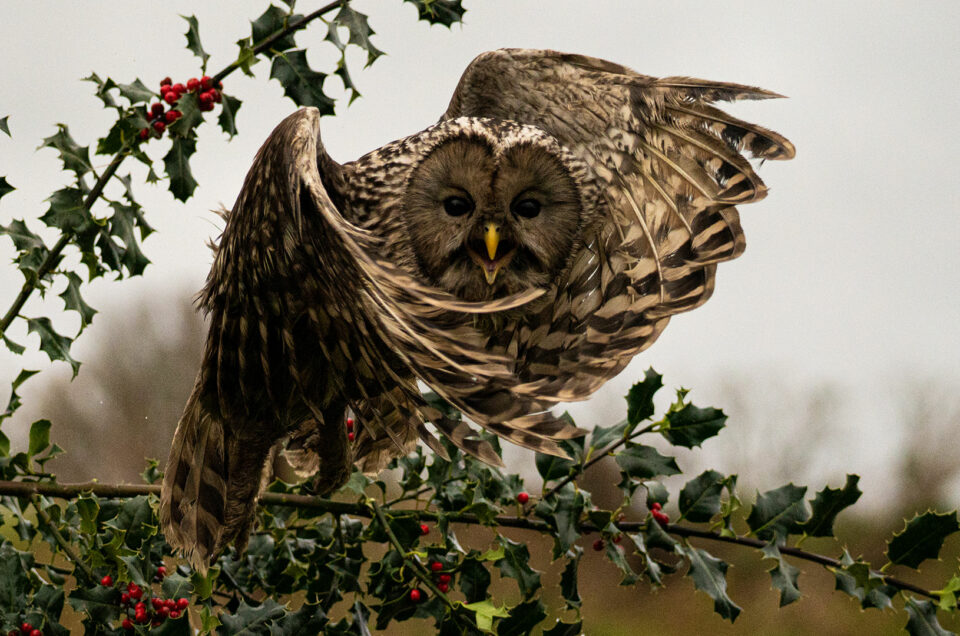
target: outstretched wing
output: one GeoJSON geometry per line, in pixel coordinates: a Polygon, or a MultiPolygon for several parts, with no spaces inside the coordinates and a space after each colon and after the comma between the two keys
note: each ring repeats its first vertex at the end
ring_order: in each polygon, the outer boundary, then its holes
{"type": "Polygon", "coordinates": [[[511,389],[519,395],[535,395],[542,400],[563,401],[583,399],[624,368],[633,356],[651,344],[665,327],[671,315],[697,307],[712,295],[716,263],[737,257],[746,246],[735,204],[754,202],[766,196],[766,188],[742,152],[760,159],[791,159],[795,147],[779,134],[728,115],[710,102],[781,97],[774,93],[753,87],[681,77],[652,78],[605,60],[544,50],[505,49],[481,54],[466,70],[442,119],[465,116],[507,119],[539,127],[555,137],[590,167],[602,191],[599,220],[571,265],[553,303],[530,328],[523,325],[490,341],[495,351],[517,352],[517,371],[523,384],[511,389]]]}

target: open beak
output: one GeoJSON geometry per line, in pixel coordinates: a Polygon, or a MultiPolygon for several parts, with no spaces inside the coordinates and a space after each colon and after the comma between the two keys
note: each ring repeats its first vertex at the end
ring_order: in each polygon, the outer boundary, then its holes
{"type": "MultiPolygon", "coordinates": [[[[484,239],[490,261],[495,262],[495,259],[500,239],[500,225],[491,222],[484,225],[484,239]]],[[[485,267],[483,268],[486,281],[490,286],[494,283],[501,266],[498,263],[494,268],[490,269],[485,267]]]]}

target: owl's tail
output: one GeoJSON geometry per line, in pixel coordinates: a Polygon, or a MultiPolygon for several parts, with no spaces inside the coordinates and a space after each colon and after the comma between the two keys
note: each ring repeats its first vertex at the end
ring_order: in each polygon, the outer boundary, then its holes
{"type": "Polygon", "coordinates": [[[228,542],[233,541],[242,552],[254,522],[258,497],[269,475],[272,440],[268,435],[249,436],[232,432],[228,439],[223,421],[216,406],[208,408],[198,381],[178,424],[166,466],[160,501],[160,522],[167,541],[174,549],[181,551],[195,569],[203,572],[228,542]]]}

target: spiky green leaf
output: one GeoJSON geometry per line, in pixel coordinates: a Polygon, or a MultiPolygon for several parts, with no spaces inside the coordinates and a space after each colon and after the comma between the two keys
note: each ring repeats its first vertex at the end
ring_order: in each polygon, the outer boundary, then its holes
{"type": "Polygon", "coordinates": [[[945,513],[938,513],[931,510],[921,515],[917,515],[905,524],[905,528],[894,536],[888,543],[887,557],[892,564],[916,568],[926,559],[937,557],[945,539],[960,530],[958,523],[956,511],[945,513]]]}
{"type": "Polygon", "coordinates": [[[242,104],[241,100],[226,94],[222,94],[221,112],[218,118],[218,123],[222,130],[232,138],[238,132],[236,126],[236,114],[242,104]]]}
{"type": "Polygon", "coordinates": [[[188,22],[188,30],[185,34],[187,41],[187,49],[191,51],[196,56],[201,58],[202,62],[202,69],[206,69],[207,60],[210,58],[209,54],[205,52],[200,41],[198,21],[194,15],[186,16],[182,15],[180,16],[188,22]]]}
{"type": "Polygon", "coordinates": [[[170,181],[169,189],[175,198],[184,202],[192,196],[198,184],[194,178],[189,163],[190,157],[196,152],[196,139],[181,137],[174,137],[171,148],[163,159],[166,171],[170,181]]]}
{"type": "Polygon", "coordinates": [[[685,404],[680,408],[667,413],[668,426],[661,430],[664,437],[669,440],[672,444],[690,448],[701,445],[703,441],[718,434],[725,425],[727,417],[722,410],[709,407],[700,409],[692,404],[685,404]]]}
{"type": "Polygon", "coordinates": [[[315,71],[309,67],[305,50],[299,49],[278,54],[274,59],[271,69],[270,77],[279,81],[284,89],[284,94],[293,100],[297,106],[313,106],[320,110],[321,115],[334,115],[334,100],[323,93],[323,84],[327,76],[323,73],[315,71]]]}
{"type": "Polygon", "coordinates": [[[727,594],[727,585],[725,576],[728,568],[728,564],[705,551],[691,546],[678,546],[682,554],[689,560],[690,566],[688,574],[693,580],[694,584],[697,589],[706,593],[714,600],[714,611],[725,619],[734,622],[742,609],[734,603],[727,594]]]}
{"type": "Polygon", "coordinates": [[[13,186],[12,187],[4,176],[0,176],[0,198],[11,192],[15,190],[13,186]]]}
{"type": "Polygon", "coordinates": [[[721,495],[724,485],[724,476],[717,471],[706,470],[697,477],[687,482],[681,491],[679,498],[679,506],[681,517],[693,522],[706,522],[721,511],[721,495]]]}
{"type": "Polygon", "coordinates": [[[89,148],[79,146],[70,135],[68,126],[64,124],[57,124],[57,132],[53,135],[44,139],[41,148],[47,147],[57,150],[65,170],[72,171],[79,178],[92,170],[89,155],[89,148]]]}
{"type": "Polygon", "coordinates": [[[80,363],[71,357],[70,350],[73,340],[56,332],[49,318],[42,317],[27,319],[28,333],[37,333],[41,339],[40,349],[47,354],[51,361],[62,360],[67,362],[72,366],[74,378],[79,370],[80,363]]]}
{"type": "Polygon", "coordinates": [[[627,404],[627,420],[630,424],[631,430],[644,420],[653,415],[654,411],[654,405],[653,400],[656,393],[663,386],[662,376],[652,369],[648,368],[642,381],[635,383],[631,388],[626,396],[627,404]]]}
{"type": "Polygon", "coordinates": [[[859,475],[847,475],[846,482],[843,488],[839,489],[825,488],[816,495],[815,499],[810,502],[812,511],[810,518],[801,528],[806,535],[820,537],[833,536],[833,525],[838,514],[844,509],[854,504],[862,494],[858,487],[859,475]]]}
{"type": "Polygon", "coordinates": [[[758,494],[756,502],[747,520],[748,525],[759,539],[780,541],[784,540],[791,534],[795,534],[801,531],[801,526],[809,517],[803,498],[806,492],[806,487],[797,487],[791,483],[770,491],[758,494]]]}
{"type": "Polygon", "coordinates": [[[462,0],[405,0],[405,2],[410,2],[416,6],[420,20],[428,21],[431,24],[440,24],[449,28],[456,22],[461,22],[464,14],[466,10],[462,6],[462,0]]]}

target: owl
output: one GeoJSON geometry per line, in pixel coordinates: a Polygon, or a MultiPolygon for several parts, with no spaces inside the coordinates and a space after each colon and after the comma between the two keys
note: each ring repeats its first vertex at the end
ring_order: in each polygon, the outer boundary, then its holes
{"type": "Polygon", "coordinates": [[[258,497],[278,452],[304,474],[315,474],[317,490],[328,493],[344,483],[355,465],[374,473],[421,441],[444,457],[438,434],[482,461],[500,465],[500,458],[466,421],[520,445],[547,454],[564,455],[558,442],[586,433],[550,413],[556,403],[587,398],[657,338],[672,315],[701,305],[713,292],[716,264],[740,255],[746,245],[735,205],[763,199],[766,188],[742,152],[760,159],[790,159],[795,149],[783,136],[717,110],[712,102],[779,97],[759,88],[680,77],[653,78],[604,60],[552,51],[507,49],[482,54],[467,67],[440,122],[342,165],[326,153],[320,138],[318,110],[303,108],[280,123],[259,151],[226,222],[200,302],[210,321],[199,377],[175,433],[162,486],[161,521],[168,541],[202,570],[231,542],[242,551],[254,521],[258,497]],[[425,385],[464,413],[466,420],[452,419],[426,401],[419,386],[425,385]],[[356,439],[349,439],[343,420],[349,411],[357,419],[356,439]]]}

